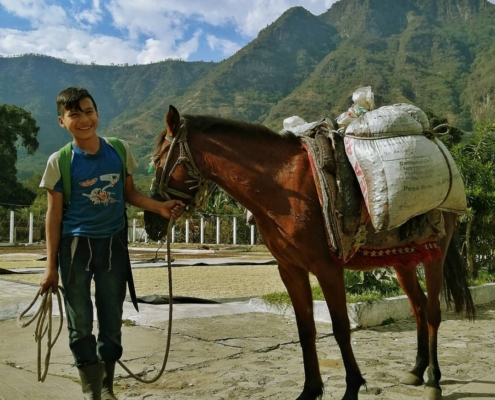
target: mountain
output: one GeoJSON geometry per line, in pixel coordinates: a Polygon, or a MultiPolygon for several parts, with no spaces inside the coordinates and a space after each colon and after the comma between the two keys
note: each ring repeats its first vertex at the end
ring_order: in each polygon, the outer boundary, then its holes
{"type": "Polygon", "coordinates": [[[398,102],[412,102],[425,110],[443,117],[465,130],[470,130],[476,121],[495,116],[495,6],[484,0],[340,0],[322,15],[316,16],[301,7],[291,8],[276,21],[261,31],[257,38],[229,58],[219,63],[168,61],[147,65],[123,66],[74,65],[51,57],[31,55],[14,58],[0,58],[0,103],[16,104],[32,112],[41,127],[39,135],[40,149],[35,157],[26,157],[21,153],[18,169],[22,178],[42,171],[48,155],[59,148],[70,139],[69,134],[58,127],[54,102],[57,93],[69,85],[80,85],[88,88],[96,99],[100,112],[100,134],[117,135],[129,141],[141,167],[137,172],[145,173],[155,138],[164,127],[163,119],[169,104],[175,105],[181,113],[204,113],[263,123],[276,130],[280,129],[284,118],[295,114],[310,122],[328,115],[337,116],[351,105],[351,94],[359,86],[372,86],[378,106],[398,102]]]}

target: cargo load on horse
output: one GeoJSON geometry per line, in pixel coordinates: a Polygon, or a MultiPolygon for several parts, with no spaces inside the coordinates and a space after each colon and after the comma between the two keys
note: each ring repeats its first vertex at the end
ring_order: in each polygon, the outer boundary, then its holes
{"type": "MultiPolygon", "coordinates": [[[[292,131],[301,136],[309,155],[322,206],[324,211],[329,243],[344,264],[366,243],[366,232],[371,229],[365,225],[369,219],[375,233],[402,227],[401,232],[411,231],[406,223],[416,216],[423,215],[423,236],[430,236],[432,230],[442,237],[443,221],[439,221],[440,211],[459,213],[466,209],[466,198],[463,182],[454,161],[445,146],[430,129],[427,115],[415,105],[402,103],[374,109],[374,95],[369,87],[357,89],[353,96],[354,104],[348,111],[340,115],[336,122],[328,119],[307,124],[302,118],[294,116],[284,120],[284,129],[292,131]],[[357,185],[348,177],[350,169],[357,180],[357,185]],[[360,200],[365,202],[362,210],[357,206],[360,200]]],[[[409,237],[411,242],[419,237],[409,237]]]]}

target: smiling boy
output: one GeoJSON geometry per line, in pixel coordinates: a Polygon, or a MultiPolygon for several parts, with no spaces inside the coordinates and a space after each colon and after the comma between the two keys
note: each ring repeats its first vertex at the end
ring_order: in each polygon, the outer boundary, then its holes
{"type": "Polygon", "coordinates": [[[85,399],[98,400],[114,400],[113,381],[116,361],[122,356],[121,333],[123,305],[126,293],[126,281],[133,296],[132,275],[128,253],[125,202],[145,210],[154,212],[166,218],[178,218],[183,213],[184,205],[181,201],[158,202],[144,195],[134,187],[132,173],[137,166],[128,144],[124,140],[117,143],[126,151],[125,167],[120,155],[108,140],[97,135],[99,116],[96,102],[87,90],[79,87],[69,87],[61,92],[56,99],[59,125],[69,131],[72,136],[70,172],[70,199],[64,199],[64,187],[60,164],[61,150],[50,156],[40,186],[47,189],[48,206],[46,220],[47,265],[40,286],[41,294],[51,287],[56,293],[60,277],[64,292],[70,347],[78,370],[85,399]],[[91,298],[91,279],[95,284],[95,300],[98,324],[98,336],[93,335],[93,306],[91,298]]]}

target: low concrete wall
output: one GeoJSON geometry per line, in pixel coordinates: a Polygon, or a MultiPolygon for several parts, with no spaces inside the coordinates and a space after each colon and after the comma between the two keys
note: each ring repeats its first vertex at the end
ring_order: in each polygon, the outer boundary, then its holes
{"type": "MultiPolygon", "coordinates": [[[[397,321],[412,317],[412,312],[406,295],[388,298],[372,303],[351,303],[347,305],[350,322],[352,328],[361,327],[368,327],[380,325],[385,321],[392,319],[397,321]]],[[[488,303],[495,302],[495,283],[492,283],[470,288],[475,306],[488,303]]],[[[277,307],[266,303],[260,299],[251,299],[249,304],[258,312],[267,312],[278,313],[294,317],[294,312],[292,306],[282,307],[277,307]]],[[[314,301],[314,316],[316,321],[331,323],[330,315],[325,301],[314,301]]],[[[444,303],[441,308],[446,308],[444,303]]]]}

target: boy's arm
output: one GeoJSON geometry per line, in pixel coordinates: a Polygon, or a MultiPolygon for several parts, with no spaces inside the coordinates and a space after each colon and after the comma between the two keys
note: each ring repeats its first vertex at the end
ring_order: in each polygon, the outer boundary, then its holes
{"type": "Polygon", "coordinates": [[[58,262],[57,262],[59,243],[61,238],[63,207],[63,194],[54,190],[47,189],[47,200],[48,206],[46,216],[46,235],[47,257],[47,261],[44,275],[40,284],[40,293],[42,294],[51,287],[52,287],[53,292],[57,292],[59,278],[58,273],[58,262]]]}
{"type": "Polygon", "coordinates": [[[126,179],[124,194],[126,202],[141,209],[157,213],[163,217],[169,219],[172,217],[176,219],[180,217],[184,211],[185,204],[179,200],[172,200],[161,202],[153,199],[145,195],[136,189],[133,182],[133,176],[129,175],[126,179]]]}

